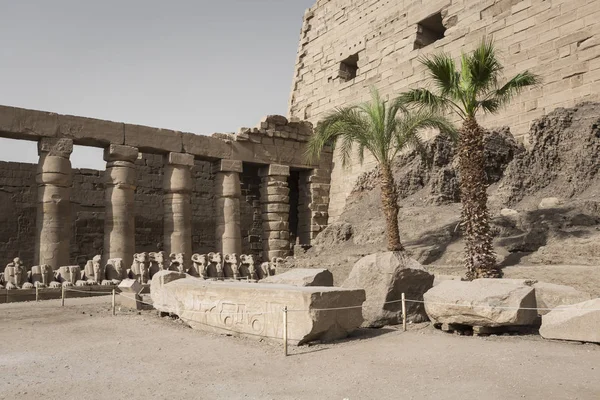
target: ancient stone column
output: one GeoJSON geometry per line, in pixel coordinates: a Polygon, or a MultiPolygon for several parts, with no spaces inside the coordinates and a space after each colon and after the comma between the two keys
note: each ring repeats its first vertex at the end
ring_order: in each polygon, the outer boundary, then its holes
{"type": "Polygon", "coordinates": [[[194,156],[190,154],[180,153],[170,153],[165,156],[164,179],[163,183],[164,195],[163,199],[164,209],[164,242],[166,254],[175,253],[184,253],[185,257],[186,263],[191,263],[190,258],[192,254],[192,229],[191,194],[193,187],[191,172],[191,168],[194,164],[194,156]]]}
{"type": "Polygon", "coordinates": [[[69,245],[72,232],[70,198],[72,182],[72,176],[71,165],[69,157],[73,149],[73,141],[69,139],[43,138],[38,142],[39,163],[37,168],[36,179],[38,186],[38,200],[36,223],[36,234],[34,264],[39,265],[48,264],[55,270],[62,266],[69,265],[69,245]]]}
{"type": "Polygon", "coordinates": [[[134,210],[136,182],[136,167],[134,163],[138,157],[138,149],[134,147],[112,144],[104,150],[104,159],[107,163],[105,175],[105,209],[104,244],[103,265],[108,259],[121,258],[127,266],[131,265],[135,251],[135,214],[134,210]]]}
{"type": "Polygon", "coordinates": [[[240,210],[241,187],[240,184],[240,174],[242,171],[242,162],[235,160],[221,160],[215,164],[215,169],[216,219],[216,232],[217,250],[225,254],[241,254],[242,250],[241,221],[240,210]]]}
{"type": "Polygon", "coordinates": [[[289,195],[288,178],[290,174],[289,167],[281,165],[270,165],[261,169],[259,173],[261,177],[261,201],[263,225],[263,256],[265,260],[270,260],[275,257],[279,257],[284,258],[290,255],[289,226],[289,213],[290,209],[289,200],[289,195]]]}

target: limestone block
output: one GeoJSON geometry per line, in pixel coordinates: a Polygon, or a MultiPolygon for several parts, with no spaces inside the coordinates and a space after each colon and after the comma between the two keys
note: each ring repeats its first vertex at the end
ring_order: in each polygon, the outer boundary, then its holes
{"type": "Polygon", "coordinates": [[[290,190],[288,187],[264,187],[260,189],[261,198],[263,196],[278,196],[285,197],[287,199],[285,202],[289,201],[289,196],[290,190]]]}
{"type": "Polygon", "coordinates": [[[533,287],[508,284],[500,282],[496,279],[483,279],[470,282],[466,282],[450,280],[442,282],[428,291],[424,295],[425,309],[430,319],[437,323],[450,323],[474,326],[486,326],[490,327],[520,325],[534,325],[537,319],[535,292],[533,287]],[[522,308],[533,308],[527,310],[522,308]]]}
{"type": "Polygon", "coordinates": [[[0,106],[0,131],[9,138],[36,140],[41,137],[55,137],[58,133],[58,115],[54,113],[45,112],[6,106],[0,106]]]}
{"type": "Polygon", "coordinates": [[[243,165],[242,161],[238,160],[220,160],[213,164],[213,170],[216,174],[216,172],[232,172],[243,173],[243,165]]]}
{"type": "Polygon", "coordinates": [[[122,123],[68,115],[58,115],[59,132],[62,136],[76,140],[78,144],[87,145],[104,145],[112,143],[121,144],[124,142],[124,124],[122,123]]]}
{"type": "Polygon", "coordinates": [[[286,213],[263,213],[262,216],[263,221],[272,222],[284,222],[288,220],[288,214],[286,213]]]}
{"type": "Polygon", "coordinates": [[[290,175],[290,171],[289,166],[285,165],[270,164],[268,167],[262,168],[259,172],[259,176],[263,177],[272,176],[284,176],[286,177],[290,175]]]}
{"type": "Polygon", "coordinates": [[[38,143],[38,155],[41,155],[45,153],[50,156],[54,156],[58,157],[69,158],[69,157],[73,150],[73,140],[65,138],[45,138],[40,139],[38,143]]]}
{"type": "Polygon", "coordinates": [[[319,287],[300,287],[285,285],[237,282],[215,282],[189,277],[161,284],[161,277],[169,272],[162,271],[156,274],[151,282],[151,293],[153,304],[159,311],[175,314],[193,328],[213,332],[281,342],[283,336],[282,315],[283,308],[287,305],[289,311],[288,316],[288,342],[292,345],[298,345],[317,340],[329,341],[343,338],[361,325],[362,319],[361,306],[365,298],[364,291],[319,287]],[[345,307],[357,307],[340,310],[319,311],[323,309],[345,307]]]}
{"type": "MultiPolygon", "coordinates": [[[[402,313],[401,294],[405,293],[407,299],[421,301],[424,293],[432,287],[434,276],[426,271],[419,263],[402,253],[385,252],[372,254],[362,258],[356,263],[342,287],[347,288],[359,288],[365,290],[367,299],[363,313],[365,319],[364,326],[375,327],[398,324],[402,321],[402,313]]],[[[413,303],[407,302],[407,320],[413,322],[422,322],[428,320],[422,303],[413,303]]]]}
{"type": "Polygon", "coordinates": [[[290,209],[290,205],[288,204],[276,204],[268,203],[262,205],[261,208],[264,214],[265,213],[289,213],[290,209]]]}
{"type": "Polygon", "coordinates": [[[586,342],[600,343],[600,298],[595,299],[572,305],[558,307],[542,317],[542,322],[540,330],[540,335],[546,339],[553,339],[586,342]]]}
{"type": "Polygon", "coordinates": [[[165,163],[169,165],[177,165],[186,166],[190,167],[194,165],[194,156],[190,154],[182,153],[177,153],[171,152],[166,156],[165,163]]]}
{"type": "Polygon", "coordinates": [[[271,276],[261,280],[261,283],[282,284],[297,286],[310,286],[333,287],[333,275],[328,269],[308,269],[296,268],[282,274],[271,276]]]}
{"type": "Polygon", "coordinates": [[[135,147],[113,144],[112,143],[104,149],[104,160],[108,162],[121,161],[125,161],[133,163],[138,159],[139,152],[137,148],[135,147]]]}
{"type": "Polygon", "coordinates": [[[128,293],[132,293],[139,294],[142,290],[143,287],[141,283],[136,279],[124,279],[118,286],[118,288],[122,291],[120,292],[128,293]]]}
{"type": "MultiPolygon", "coordinates": [[[[550,309],[565,305],[572,305],[587,301],[592,299],[592,296],[588,293],[583,292],[571,287],[563,285],[559,285],[543,282],[538,282],[533,284],[535,291],[537,306],[539,308],[546,308],[550,309]]],[[[540,310],[537,312],[541,315],[549,314],[550,310],[540,310]]],[[[598,325],[598,329],[600,330],[600,325],[598,325]]]]}
{"type": "Polygon", "coordinates": [[[166,151],[173,152],[179,152],[183,151],[182,134],[172,130],[155,128],[144,126],[129,124],[124,124],[125,140],[123,144],[134,147],[136,147],[143,151],[149,150],[162,152],[166,151]]]}
{"type": "Polygon", "coordinates": [[[232,146],[221,140],[209,136],[192,134],[193,133],[182,133],[183,149],[186,153],[192,154],[204,159],[228,159],[232,157],[232,146]]]}

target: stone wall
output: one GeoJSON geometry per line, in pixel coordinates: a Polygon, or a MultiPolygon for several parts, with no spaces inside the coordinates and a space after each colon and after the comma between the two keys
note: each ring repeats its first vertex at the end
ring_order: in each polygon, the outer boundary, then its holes
{"type": "MultiPolygon", "coordinates": [[[[36,164],[0,162],[0,200],[3,206],[0,212],[0,261],[2,267],[16,256],[20,257],[27,266],[33,266],[36,223],[36,206],[37,186],[35,182],[36,164]]],[[[70,249],[70,261],[74,264],[84,262],[103,251],[105,203],[104,190],[104,171],[85,169],[74,169],[71,199],[72,227],[70,249]]],[[[161,155],[145,154],[137,162],[137,187],[135,200],[136,251],[156,251],[162,249],[163,237],[163,160],[161,155]]],[[[213,176],[210,162],[196,160],[192,172],[194,187],[191,198],[193,222],[193,251],[201,254],[216,250],[213,176]]]]}
{"type": "MultiPolygon", "coordinates": [[[[543,77],[544,86],[524,92],[501,114],[480,119],[485,126],[509,125],[514,134],[523,138],[532,120],[559,107],[569,107],[585,100],[600,100],[600,2],[592,0],[386,0],[319,0],[304,16],[294,80],[290,101],[289,115],[315,122],[335,107],[369,100],[369,87],[376,86],[384,96],[393,96],[409,88],[423,85],[423,69],[418,60],[420,56],[444,51],[457,58],[461,51],[471,51],[484,35],[492,35],[501,53],[507,77],[528,68],[543,77]],[[439,12],[445,32],[440,40],[420,48],[431,40],[436,18],[426,19],[439,12]],[[353,67],[357,77],[351,74],[353,67]]],[[[374,166],[373,159],[366,159],[362,166],[355,164],[344,170],[336,162],[332,174],[329,216],[335,219],[340,213],[357,177],[374,166]]]]}

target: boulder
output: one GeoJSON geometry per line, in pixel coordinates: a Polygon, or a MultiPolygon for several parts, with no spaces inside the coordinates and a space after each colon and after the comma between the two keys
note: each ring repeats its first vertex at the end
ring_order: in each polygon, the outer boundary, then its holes
{"type": "MultiPolygon", "coordinates": [[[[561,305],[570,305],[593,299],[591,295],[569,286],[553,284],[529,279],[498,279],[494,281],[499,284],[503,283],[507,284],[525,286],[530,286],[535,289],[536,305],[539,315],[547,314],[550,310],[561,305]]],[[[484,280],[486,279],[476,279],[476,281],[484,280]]]]}
{"type": "Polygon", "coordinates": [[[442,282],[448,280],[454,280],[461,281],[463,277],[455,275],[450,275],[436,274],[435,273],[434,278],[433,286],[437,286],[438,285],[442,282]]]}
{"type": "Polygon", "coordinates": [[[560,306],[542,317],[542,324],[540,330],[541,336],[546,339],[553,339],[574,341],[600,343],[600,298],[599,298],[572,305],[564,306],[560,306]]]}
{"type": "Polygon", "coordinates": [[[301,287],[288,285],[222,281],[207,281],[189,276],[179,278],[168,271],[161,271],[154,276],[151,283],[151,297],[155,308],[162,312],[177,315],[192,328],[217,333],[221,333],[280,342],[283,336],[283,309],[288,306],[288,343],[298,345],[317,340],[328,341],[342,339],[360,326],[363,321],[362,314],[362,305],[365,300],[365,290],[350,290],[328,287],[301,287]]]}
{"type": "MultiPolygon", "coordinates": [[[[356,262],[346,281],[343,283],[342,287],[364,289],[366,294],[366,302],[363,312],[364,321],[363,326],[370,327],[379,327],[401,323],[402,319],[401,293],[405,293],[406,299],[422,301],[424,293],[433,286],[434,276],[426,271],[416,260],[412,259],[403,253],[395,252],[384,252],[369,255],[356,262]]],[[[422,303],[406,302],[407,321],[416,323],[426,321],[427,317],[422,303]]]]}
{"type": "MultiPolygon", "coordinates": [[[[541,315],[549,314],[550,310],[563,305],[572,305],[593,299],[591,295],[569,286],[553,284],[544,282],[538,282],[532,285],[535,290],[537,306],[539,308],[538,313],[541,315]]],[[[600,324],[597,328],[600,329],[600,324]]]]}
{"type": "Polygon", "coordinates": [[[537,320],[535,290],[529,286],[504,283],[497,279],[480,279],[470,282],[466,282],[450,280],[442,282],[424,294],[425,309],[430,319],[436,323],[446,323],[473,326],[485,326],[489,327],[534,325],[537,320]]]}
{"type": "Polygon", "coordinates": [[[333,275],[328,269],[309,269],[295,268],[281,274],[272,276],[271,276],[260,281],[263,283],[286,284],[296,286],[312,286],[333,287],[333,275]]]}

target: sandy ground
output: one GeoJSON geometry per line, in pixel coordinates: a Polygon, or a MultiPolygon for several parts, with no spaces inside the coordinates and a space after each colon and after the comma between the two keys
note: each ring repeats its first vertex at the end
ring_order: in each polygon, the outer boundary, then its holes
{"type": "Polygon", "coordinates": [[[294,348],[290,357],[283,357],[281,346],[191,330],[178,321],[158,317],[155,312],[119,312],[115,318],[110,313],[110,297],[92,299],[68,299],[64,309],[56,302],[0,304],[0,399],[354,399],[559,399],[600,399],[600,345],[545,341],[537,336],[503,336],[482,338],[455,336],[437,331],[427,324],[413,327],[406,334],[396,329],[362,330],[353,338],[340,343],[294,348]]]}

